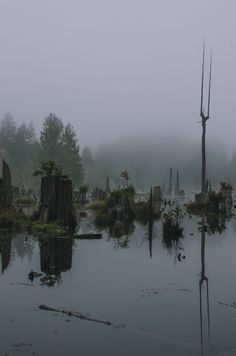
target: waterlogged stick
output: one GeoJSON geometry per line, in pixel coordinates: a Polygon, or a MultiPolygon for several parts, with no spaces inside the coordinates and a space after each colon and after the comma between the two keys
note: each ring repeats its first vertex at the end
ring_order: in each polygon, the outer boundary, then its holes
{"type": "Polygon", "coordinates": [[[65,314],[71,317],[75,317],[80,319],[94,322],[103,324],[108,326],[117,327],[115,328],[122,327],[126,327],[123,325],[115,325],[109,321],[102,320],[90,317],[90,316],[77,312],[73,312],[57,309],[44,305],[40,305],[39,308],[40,309],[42,310],[56,312],[65,314]]]}

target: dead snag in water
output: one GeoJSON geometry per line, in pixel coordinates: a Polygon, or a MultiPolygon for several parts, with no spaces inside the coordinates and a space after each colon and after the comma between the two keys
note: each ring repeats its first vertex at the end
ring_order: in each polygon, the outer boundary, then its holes
{"type": "Polygon", "coordinates": [[[209,82],[208,95],[208,104],[207,113],[205,113],[203,101],[204,101],[204,80],[205,58],[205,45],[204,43],[203,49],[202,70],[201,94],[200,114],[201,118],[202,128],[202,169],[201,188],[203,197],[205,200],[206,192],[206,122],[210,117],[210,112],[211,92],[211,84],[212,62],[212,55],[211,53],[210,64],[209,82]]]}

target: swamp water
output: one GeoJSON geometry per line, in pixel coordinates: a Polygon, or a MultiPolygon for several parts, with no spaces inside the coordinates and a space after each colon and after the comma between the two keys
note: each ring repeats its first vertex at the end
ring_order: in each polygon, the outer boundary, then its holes
{"type": "MultiPolygon", "coordinates": [[[[79,355],[84,356],[115,355],[181,356],[194,355],[236,355],[236,309],[233,304],[236,299],[236,220],[232,219],[223,232],[212,235],[205,234],[205,245],[202,234],[199,230],[200,218],[187,218],[182,222],[183,238],[173,245],[163,242],[161,221],[155,222],[152,242],[148,237],[148,228],[137,224],[132,235],[117,239],[109,237],[103,230],[103,238],[99,240],[73,240],[62,238],[38,239],[23,234],[0,234],[0,258],[1,264],[0,287],[0,328],[1,334],[0,355],[79,355]],[[117,327],[110,326],[91,321],[83,320],[61,313],[38,309],[41,304],[58,309],[81,313],[100,320],[108,320],[117,327]],[[31,270],[43,274],[30,282],[28,275],[31,270]],[[198,287],[202,277],[202,285],[198,287]]],[[[85,218],[81,223],[81,230],[92,230],[88,222],[85,218]]]]}

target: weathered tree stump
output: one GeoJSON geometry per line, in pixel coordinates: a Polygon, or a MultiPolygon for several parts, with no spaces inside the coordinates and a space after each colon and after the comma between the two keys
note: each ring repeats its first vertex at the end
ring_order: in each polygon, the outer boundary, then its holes
{"type": "Polygon", "coordinates": [[[42,177],[41,182],[41,188],[40,211],[40,221],[47,223],[57,222],[69,229],[76,226],[76,218],[74,213],[73,204],[72,182],[68,179],[60,176],[52,175],[42,177]]]}
{"type": "Polygon", "coordinates": [[[9,167],[3,158],[2,165],[2,177],[0,180],[0,210],[8,210],[12,208],[12,202],[13,198],[12,189],[11,176],[11,172],[9,167]]]}

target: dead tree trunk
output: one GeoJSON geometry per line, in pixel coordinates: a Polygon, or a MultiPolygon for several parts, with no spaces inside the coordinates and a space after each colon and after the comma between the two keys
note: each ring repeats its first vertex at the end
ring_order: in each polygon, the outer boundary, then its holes
{"type": "Polygon", "coordinates": [[[206,183],[206,120],[202,120],[202,173],[201,186],[201,190],[203,195],[206,195],[207,188],[206,183]]]}
{"type": "Polygon", "coordinates": [[[74,212],[73,205],[73,201],[72,184],[71,180],[58,176],[52,175],[42,177],[41,184],[41,189],[40,212],[40,220],[45,223],[49,223],[56,222],[61,224],[67,228],[71,228],[75,227],[76,223],[76,218],[74,212]]]}
{"type": "Polygon", "coordinates": [[[179,196],[180,192],[180,188],[179,177],[179,172],[177,169],[176,178],[175,191],[175,195],[178,196],[179,196]]]}
{"type": "Polygon", "coordinates": [[[204,44],[203,51],[202,72],[201,94],[201,101],[200,114],[202,121],[202,169],[201,188],[201,192],[204,200],[206,197],[207,190],[206,183],[206,122],[210,117],[210,111],[211,91],[211,82],[212,62],[212,56],[211,54],[210,65],[209,83],[208,96],[208,103],[207,114],[205,114],[205,111],[203,107],[204,91],[204,76],[205,56],[205,46],[204,44]]]}
{"type": "Polygon", "coordinates": [[[72,181],[68,179],[64,179],[60,178],[57,183],[57,219],[64,225],[69,227],[72,226],[76,225],[76,219],[74,214],[73,203],[73,194],[72,181]]]}
{"type": "Polygon", "coordinates": [[[0,180],[0,210],[7,210],[12,208],[12,191],[11,176],[11,172],[9,167],[3,158],[2,165],[2,177],[0,180]]]}
{"type": "Polygon", "coordinates": [[[172,195],[172,168],[170,168],[169,184],[169,189],[168,187],[167,195],[173,196],[172,195]]]}

